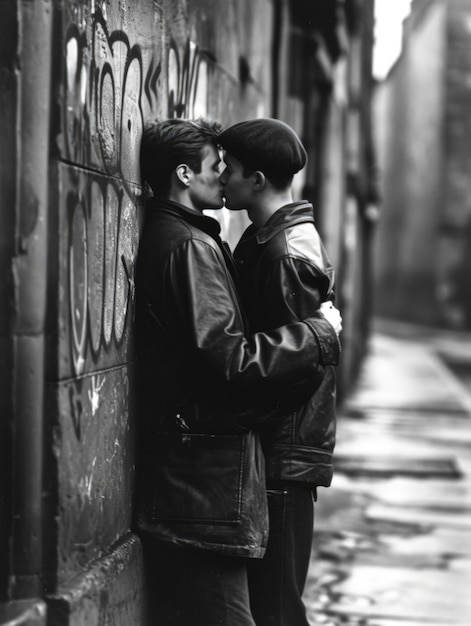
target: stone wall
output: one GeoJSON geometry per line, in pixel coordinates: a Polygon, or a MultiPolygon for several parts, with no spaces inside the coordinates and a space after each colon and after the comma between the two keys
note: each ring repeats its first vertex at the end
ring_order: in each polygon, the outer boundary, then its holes
{"type": "Polygon", "coordinates": [[[471,329],[471,292],[469,288],[471,260],[471,182],[469,174],[471,166],[471,64],[469,54],[471,43],[471,34],[469,26],[471,19],[471,5],[465,0],[455,0],[448,5],[449,16],[447,30],[448,49],[447,54],[447,69],[445,77],[446,100],[445,123],[445,135],[444,139],[446,154],[443,216],[440,232],[440,247],[439,288],[441,315],[446,324],[453,327],[471,329]]]}
{"type": "Polygon", "coordinates": [[[402,55],[384,82],[378,86],[376,95],[379,156],[383,202],[376,240],[375,267],[375,296],[377,312],[382,315],[432,324],[437,320],[436,293],[438,258],[438,231],[443,205],[444,165],[444,79],[446,52],[446,10],[442,2],[431,2],[417,15],[413,12],[406,25],[402,55]]]}
{"type": "Polygon", "coordinates": [[[383,205],[376,244],[375,288],[376,310],[382,315],[427,324],[459,329],[471,329],[471,297],[469,287],[469,276],[471,241],[471,186],[469,174],[471,159],[471,125],[469,111],[471,100],[469,52],[471,8],[466,0],[414,0],[410,17],[405,22],[403,52],[387,79],[378,86],[376,98],[378,149],[382,174],[383,205]]]}

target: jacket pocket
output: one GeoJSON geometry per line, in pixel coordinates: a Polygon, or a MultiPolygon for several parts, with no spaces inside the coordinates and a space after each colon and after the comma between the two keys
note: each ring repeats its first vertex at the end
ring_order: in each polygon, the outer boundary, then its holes
{"type": "Polygon", "coordinates": [[[161,433],[157,446],[153,490],[152,521],[170,521],[232,525],[240,523],[242,512],[242,491],[244,480],[244,460],[246,456],[247,438],[245,434],[229,435],[185,434],[161,433]]]}

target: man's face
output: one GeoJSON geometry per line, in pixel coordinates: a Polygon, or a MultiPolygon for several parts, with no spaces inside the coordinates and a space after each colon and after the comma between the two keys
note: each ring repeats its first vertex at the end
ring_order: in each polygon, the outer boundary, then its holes
{"type": "Polygon", "coordinates": [[[203,148],[202,155],[201,171],[199,173],[193,172],[192,181],[189,190],[190,198],[194,207],[199,210],[208,209],[217,209],[222,207],[223,203],[223,193],[222,186],[219,180],[220,172],[220,157],[216,148],[213,145],[209,144],[203,148]]]}
{"type": "Polygon", "coordinates": [[[231,210],[237,210],[246,209],[250,207],[253,182],[251,176],[245,177],[243,166],[239,160],[226,152],[224,159],[226,166],[220,177],[220,181],[223,187],[223,194],[226,199],[226,207],[231,210]]]}

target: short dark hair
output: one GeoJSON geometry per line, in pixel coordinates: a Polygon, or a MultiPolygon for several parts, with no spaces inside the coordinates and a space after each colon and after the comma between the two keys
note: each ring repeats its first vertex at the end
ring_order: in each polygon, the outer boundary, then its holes
{"type": "Polygon", "coordinates": [[[195,120],[179,119],[155,120],[146,125],[141,141],[140,156],[141,173],[143,180],[149,184],[155,195],[168,196],[170,189],[172,173],[179,164],[184,163],[197,173],[201,172],[202,150],[208,144],[218,145],[217,138],[222,129],[221,125],[217,122],[201,118],[195,120]]]}

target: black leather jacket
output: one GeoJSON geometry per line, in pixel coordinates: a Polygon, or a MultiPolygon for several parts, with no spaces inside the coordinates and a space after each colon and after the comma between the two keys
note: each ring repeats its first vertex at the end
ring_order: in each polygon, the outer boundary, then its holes
{"type": "MultiPolygon", "coordinates": [[[[139,372],[138,376],[140,405],[139,506],[139,528],[165,541],[248,556],[262,556],[267,528],[255,529],[250,538],[237,536],[237,523],[227,528],[219,522],[174,519],[156,520],[151,514],[156,495],[153,482],[160,463],[158,451],[163,435],[197,433],[208,438],[244,432],[250,426],[280,413],[279,388],[312,389],[320,364],[336,363],[339,355],[338,340],[332,327],[321,315],[315,314],[307,320],[265,333],[248,336],[236,289],[236,274],[232,255],[219,239],[219,222],[176,203],[161,199],[152,199],[148,204],[139,248],[136,278],[136,322],[139,372]]],[[[220,454],[208,454],[201,469],[202,476],[227,471],[220,454]]],[[[171,477],[160,477],[160,490],[170,495],[175,486],[171,477]]],[[[244,493],[241,500],[253,498],[254,494],[244,493]]]]}
{"type": "MultiPolygon", "coordinates": [[[[334,281],[334,272],[314,224],[313,208],[310,203],[303,201],[287,205],[279,209],[258,232],[252,224],[246,231],[233,254],[239,271],[242,302],[248,314],[251,332],[265,331],[301,319],[317,308],[321,302],[331,298],[334,281]]],[[[299,408],[277,423],[264,426],[262,433],[262,442],[266,459],[267,479],[303,482],[318,486],[330,486],[333,471],[332,457],[335,441],[335,374],[333,366],[327,365],[318,380],[318,388],[309,394],[299,408]]]]}

